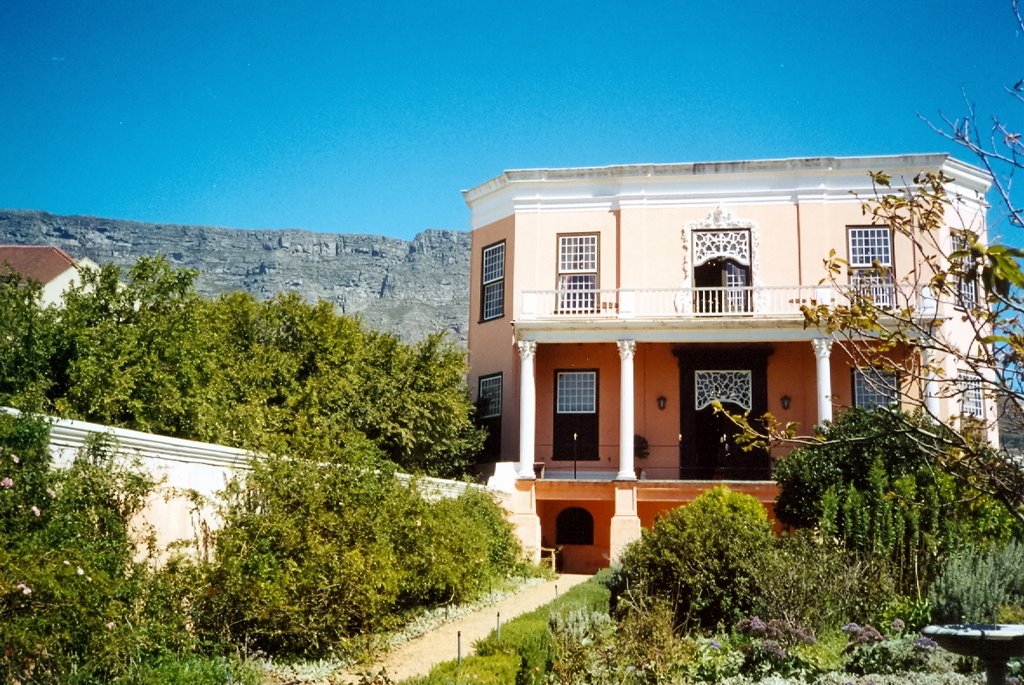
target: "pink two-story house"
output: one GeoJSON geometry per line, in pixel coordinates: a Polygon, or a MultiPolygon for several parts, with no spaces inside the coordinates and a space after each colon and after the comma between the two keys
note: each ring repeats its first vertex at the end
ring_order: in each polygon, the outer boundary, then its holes
{"type": "MultiPolygon", "coordinates": [[[[800,304],[837,301],[822,262],[832,250],[850,263],[849,279],[859,278],[877,303],[897,298],[901,275],[917,270],[923,257],[909,242],[865,218],[861,206],[874,193],[868,171],[883,171],[907,183],[920,171],[940,171],[955,180],[947,188],[973,230],[983,230],[984,197],[991,180],[983,171],[941,154],[844,158],[821,158],[508,171],[463,193],[472,214],[472,257],[469,344],[471,376],[481,421],[491,430],[487,453],[495,462],[512,462],[516,475],[511,501],[513,520],[526,547],[537,557],[542,548],[560,548],[565,570],[588,571],[607,565],[659,512],[685,503],[718,482],[754,495],[770,507],[776,495],[770,465],[785,452],[743,452],[734,445],[735,425],[713,410],[713,403],[756,417],[769,411],[782,421],[797,421],[807,431],[845,407],[900,402],[902,393],[928,393],[903,384],[897,374],[860,366],[845,346],[804,323],[800,304]],[[879,277],[879,265],[893,274],[879,277]]],[[[955,329],[954,303],[922,302],[921,311],[955,329]]],[[[926,401],[938,417],[963,412],[962,403],[936,394],[926,401]]]]}

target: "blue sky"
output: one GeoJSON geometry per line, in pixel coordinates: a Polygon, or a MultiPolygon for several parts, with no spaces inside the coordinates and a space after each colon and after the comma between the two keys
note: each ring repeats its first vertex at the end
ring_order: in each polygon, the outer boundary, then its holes
{"type": "Polygon", "coordinates": [[[468,214],[459,192],[511,168],[944,151],[956,150],[916,116],[961,115],[965,90],[982,115],[1015,113],[1002,88],[1020,79],[1024,38],[1018,36],[1008,0],[877,3],[837,3],[805,0],[746,2],[556,2],[342,2],[187,0],[179,2],[10,0],[0,10],[0,207],[239,228],[289,228],[409,236],[427,228],[468,229],[468,214]]]}

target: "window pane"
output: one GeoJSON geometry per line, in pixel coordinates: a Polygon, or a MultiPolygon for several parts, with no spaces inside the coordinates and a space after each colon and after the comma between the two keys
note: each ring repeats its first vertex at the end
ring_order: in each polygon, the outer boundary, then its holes
{"type": "Polygon", "coordinates": [[[557,400],[556,407],[558,413],[596,413],[596,372],[589,371],[587,372],[559,372],[557,378],[557,400]]]}
{"type": "Polygon", "coordinates": [[[504,285],[503,281],[484,285],[483,317],[485,320],[503,316],[503,291],[504,285]]]}
{"type": "Polygon", "coordinates": [[[482,255],[482,294],[481,317],[484,321],[504,316],[504,266],[505,244],[500,243],[484,248],[482,255]]]}
{"type": "Polygon", "coordinates": [[[961,414],[965,416],[970,416],[978,418],[984,418],[984,399],[981,379],[974,375],[969,373],[961,373],[958,377],[958,382],[961,394],[961,414]]]}
{"type": "Polygon", "coordinates": [[[971,248],[967,236],[963,234],[954,234],[952,248],[953,254],[951,268],[957,275],[957,306],[965,308],[972,308],[978,306],[978,286],[976,274],[972,273],[971,248]]]}
{"type": "Polygon", "coordinates": [[[851,267],[870,267],[877,263],[882,266],[892,266],[891,238],[889,228],[849,228],[849,251],[851,267]]]}
{"type": "Polygon", "coordinates": [[[878,407],[891,406],[898,403],[899,395],[897,373],[870,368],[854,369],[853,381],[854,387],[854,406],[863,409],[872,409],[878,407]]]}
{"type": "Polygon", "coordinates": [[[502,243],[484,249],[483,256],[483,282],[486,284],[503,278],[504,274],[504,251],[505,245],[502,243]]]}
{"type": "Polygon", "coordinates": [[[875,269],[863,269],[852,274],[851,281],[852,290],[860,296],[871,301],[874,306],[883,308],[896,306],[895,286],[892,274],[879,272],[875,269]]]}
{"type": "Polygon", "coordinates": [[[572,274],[559,276],[559,311],[564,313],[581,312],[592,312],[596,311],[597,294],[596,290],[597,282],[597,275],[583,274],[572,274]]]}
{"type": "Polygon", "coordinates": [[[500,416],[501,412],[502,396],[502,374],[480,377],[478,388],[478,405],[480,408],[480,418],[490,418],[500,416]]]}
{"type": "Polygon", "coordinates": [[[579,236],[560,236],[559,253],[559,272],[585,272],[589,271],[596,272],[597,268],[597,235],[583,235],[579,236]]]}

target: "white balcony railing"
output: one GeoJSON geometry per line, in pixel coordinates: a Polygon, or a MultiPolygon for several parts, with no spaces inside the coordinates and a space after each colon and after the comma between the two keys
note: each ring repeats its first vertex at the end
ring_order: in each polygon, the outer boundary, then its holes
{"type": "MultiPolygon", "coordinates": [[[[747,286],[743,287],[706,287],[666,289],[548,290],[523,291],[521,318],[525,320],[602,319],[671,319],[769,317],[802,319],[800,306],[821,304],[834,305],[842,303],[847,299],[830,286],[747,286]]],[[[863,293],[881,307],[901,306],[905,303],[913,303],[923,310],[929,303],[915,294],[891,284],[873,284],[874,291],[863,293]]]]}

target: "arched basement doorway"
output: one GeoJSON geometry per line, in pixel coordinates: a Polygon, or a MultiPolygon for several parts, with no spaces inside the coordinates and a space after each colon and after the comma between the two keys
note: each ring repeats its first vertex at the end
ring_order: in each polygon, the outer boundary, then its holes
{"type": "Polygon", "coordinates": [[[580,507],[568,507],[559,513],[556,520],[556,545],[594,545],[594,519],[590,512],[580,507]]]}

